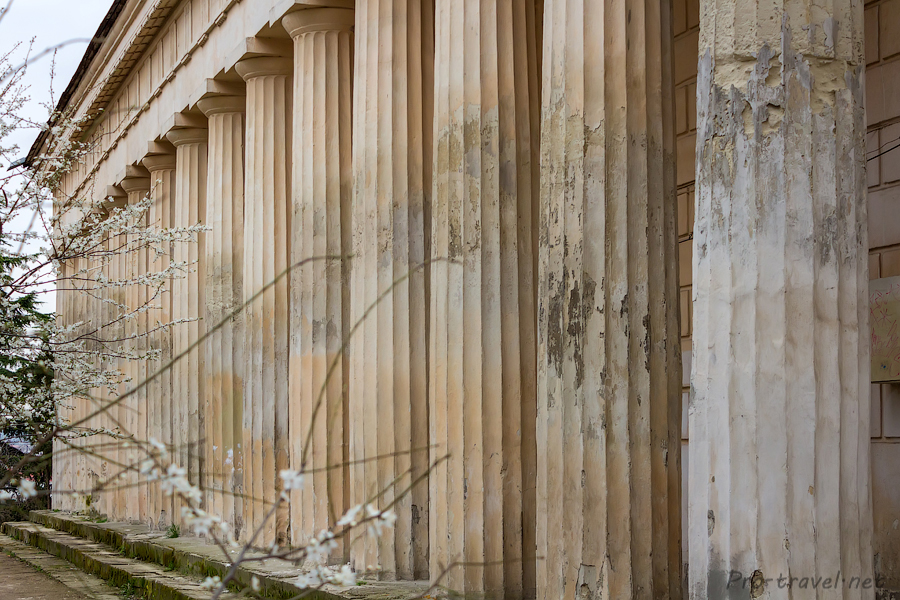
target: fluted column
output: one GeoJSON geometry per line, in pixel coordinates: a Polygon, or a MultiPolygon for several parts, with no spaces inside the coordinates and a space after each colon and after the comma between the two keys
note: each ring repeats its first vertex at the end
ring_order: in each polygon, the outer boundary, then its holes
{"type": "MultiPolygon", "coordinates": [[[[148,217],[149,226],[158,230],[171,228],[173,224],[173,212],[175,193],[176,154],[160,154],[145,157],[142,163],[150,172],[152,202],[148,217]]],[[[175,442],[172,426],[173,402],[172,370],[168,369],[147,386],[148,406],[150,413],[149,436],[171,447],[175,442]]],[[[149,302],[158,308],[148,312],[148,326],[151,331],[148,342],[150,348],[159,352],[159,358],[149,365],[147,373],[154,373],[172,359],[172,329],[163,327],[172,320],[172,281],[167,281],[164,288],[149,302]]],[[[163,494],[158,484],[150,484],[150,516],[156,529],[163,530],[172,522],[173,506],[171,498],[163,494]]],[[[162,272],[169,267],[172,256],[170,246],[159,255],[152,251],[148,260],[148,273],[162,272]]]]}
{"type": "Polygon", "coordinates": [[[671,78],[671,20],[669,4],[645,0],[619,0],[614,2],[548,0],[545,7],[543,91],[541,118],[541,214],[539,262],[538,491],[538,593],[539,599],[610,598],[680,598],[680,418],[681,376],[678,319],[677,251],[675,225],[673,100],[671,78]]]}
{"type": "MultiPolygon", "coordinates": [[[[205,317],[208,327],[214,326],[243,304],[244,216],[244,113],[247,99],[243,96],[220,96],[201,99],[198,105],[208,118],[209,140],[208,182],[205,223],[212,229],[206,233],[206,298],[205,317]]],[[[210,510],[235,526],[235,515],[241,515],[242,504],[238,496],[242,488],[240,475],[236,470],[241,464],[241,429],[243,402],[243,355],[244,343],[243,310],[211,335],[206,342],[206,442],[207,469],[211,491],[210,510]]]]}
{"type": "Polygon", "coordinates": [[[450,455],[431,475],[429,516],[431,577],[441,575],[439,566],[462,560],[469,565],[451,570],[445,583],[463,593],[487,592],[514,599],[532,594],[534,589],[535,329],[533,238],[538,195],[537,44],[534,1],[439,0],[436,4],[434,184],[431,257],[438,261],[431,265],[430,377],[430,433],[435,457],[450,455]]]}
{"type": "MultiPolygon", "coordinates": [[[[235,67],[247,84],[245,161],[244,270],[243,299],[248,301],[287,270],[289,260],[291,132],[291,59],[265,57],[240,61],[235,67]]],[[[245,364],[243,393],[244,493],[244,530],[248,536],[261,527],[264,533],[256,539],[259,545],[285,541],[288,511],[286,506],[273,518],[263,521],[282,488],[277,472],[288,467],[289,448],[288,427],[288,354],[289,329],[288,316],[289,288],[286,275],[269,287],[245,309],[245,364]]]]}
{"type": "Polygon", "coordinates": [[[689,589],[691,599],[722,597],[735,571],[750,579],[741,592],[751,597],[792,598],[816,594],[786,583],[789,576],[832,577],[838,572],[846,581],[827,593],[829,598],[873,598],[874,590],[847,584],[851,577],[873,578],[872,525],[869,453],[869,351],[863,30],[862,5],[843,0],[814,7],[798,0],[752,3],[738,11],[728,2],[703,0],[701,10],[700,53],[697,89],[697,185],[693,277],[694,308],[688,532],[690,560],[689,589]]]}
{"type": "MultiPolygon", "coordinates": [[[[94,435],[92,442],[97,453],[97,472],[91,486],[92,496],[92,504],[99,513],[109,515],[111,511],[111,497],[108,490],[109,477],[117,471],[113,449],[116,443],[115,437],[106,434],[94,435]],[[96,490],[97,484],[103,487],[103,491],[96,490]]],[[[108,285],[99,285],[97,290],[98,310],[94,328],[98,337],[99,361],[99,368],[102,373],[110,373],[116,368],[116,361],[112,354],[114,347],[111,323],[115,321],[116,309],[110,304],[112,288],[108,285]]],[[[105,236],[99,251],[103,254],[103,258],[96,261],[95,265],[98,271],[98,280],[100,275],[108,282],[111,277],[111,266],[108,253],[111,246],[110,236],[105,236]]],[[[98,401],[95,405],[95,410],[106,409],[115,398],[114,387],[105,386],[95,391],[98,401]]],[[[115,430],[115,424],[109,412],[105,410],[97,415],[94,427],[106,431],[115,430]]],[[[105,219],[106,215],[106,201],[102,209],[105,219]]],[[[58,306],[62,307],[61,303],[57,300],[58,306]]]]}
{"type": "MultiPolygon", "coordinates": [[[[190,351],[175,364],[172,371],[173,401],[173,433],[177,462],[186,469],[189,480],[194,485],[204,485],[202,446],[205,441],[205,424],[201,400],[204,396],[205,376],[205,349],[202,344],[190,351]]],[[[176,148],[175,197],[173,208],[173,224],[175,228],[192,227],[202,223],[206,215],[208,140],[208,129],[190,128],[171,130],[166,137],[176,148]]],[[[175,262],[184,264],[185,274],[173,281],[172,310],[174,320],[190,320],[173,326],[173,355],[177,356],[184,352],[204,334],[206,323],[200,320],[205,316],[205,278],[199,275],[205,272],[205,234],[197,233],[192,235],[195,242],[176,243],[173,252],[175,262]]],[[[180,504],[176,502],[173,522],[180,520],[180,504]]]]}
{"type": "MultiPolygon", "coordinates": [[[[291,502],[293,542],[303,543],[322,529],[331,527],[347,507],[348,479],[347,391],[348,355],[342,352],[342,341],[349,328],[349,261],[340,258],[349,254],[351,235],[351,94],[352,86],[353,10],[344,9],[308,9],[286,15],[282,22],[294,40],[294,159],[291,238],[293,263],[316,257],[291,275],[291,386],[292,468],[314,470],[303,490],[295,492],[291,502]]],[[[342,547],[333,552],[333,559],[340,561],[346,550],[342,547]]]]}
{"type": "MultiPolygon", "coordinates": [[[[433,3],[421,0],[365,0],[357,3],[353,150],[354,177],[351,323],[357,323],[369,308],[373,308],[351,341],[349,422],[351,470],[350,504],[364,504],[386,490],[379,503],[385,505],[401,495],[428,470],[427,337],[426,248],[431,226],[424,218],[430,209],[432,157],[433,69],[433,3]]],[[[377,539],[362,537],[350,547],[353,568],[363,570],[369,565],[381,565],[384,576],[402,579],[428,579],[428,481],[421,481],[393,507],[398,517],[392,532],[377,539]]]]}
{"type": "MultiPolygon", "coordinates": [[[[125,255],[123,251],[125,235],[111,235],[108,241],[109,258],[106,275],[112,284],[107,291],[107,296],[110,302],[107,335],[112,341],[109,345],[109,351],[114,354],[107,369],[120,371],[120,382],[108,390],[110,401],[115,402],[120,395],[126,391],[128,384],[123,382],[127,360],[122,357],[124,350],[125,324],[121,318],[126,312],[122,307],[126,302],[125,295],[125,287],[117,284],[125,280],[125,255]]],[[[112,520],[125,520],[123,492],[120,488],[124,483],[124,477],[120,478],[125,462],[124,448],[120,438],[116,437],[111,443],[105,453],[109,458],[110,464],[106,495],[108,506],[108,517],[112,520]]],[[[127,205],[127,195],[120,187],[111,187],[107,190],[108,195],[105,206],[107,212],[111,214],[127,205]]],[[[118,434],[124,434],[124,430],[120,427],[122,416],[126,414],[126,409],[120,402],[108,410],[107,415],[110,429],[118,434]]],[[[62,314],[70,315],[71,307],[71,292],[67,291],[63,299],[62,314]]],[[[71,274],[72,266],[67,265],[67,268],[71,274]]]]}
{"type": "MultiPolygon", "coordinates": [[[[130,282],[124,289],[129,316],[125,321],[125,346],[131,357],[126,364],[126,375],[130,380],[125,388],[131,390],[146,378],[146,362],[137,358],[145,352],[146,312],[138,312],[146,302],[146,286],[139,285],[135,282],[146,273],[147,249],[138,249],[137,236],[132,235],[128,252],[123,256],[125,264],[125,278],[130,282]]],[[[127,398],[120,406],[124,413],[120,412],[120,423],[125,429],[124,434],[130,441],[125,442],[124,467],[136,468],[143,458],[136,444],[146,441],[147,405],[147,389],[143,388],[127,398]]],[[[125,519],[145,522],[149,516],[146,488],[133,470],[129,472],[123,497],[125,519]]],[[[150,190],[150,178],[143,176],[129,176],[122,180],[120,186],[128,194],[128,205],[134,205],[144,200],[150,190]]],[[[145,212],[139,225],[146,226],[147,216],[145,212]]]]}

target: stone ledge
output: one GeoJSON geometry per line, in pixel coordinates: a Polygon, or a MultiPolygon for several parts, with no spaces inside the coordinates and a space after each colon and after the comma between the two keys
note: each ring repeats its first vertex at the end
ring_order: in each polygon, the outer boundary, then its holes
{"type": "MultiPolygon", "coordinates": [[[[182,573],[201,577],[212,576],[224,577],[229,565],[222,557],[221,549],[201,538],[191,537],[167,538],[162,533],[153,531],[146,525],[130,523],[97,523],[85,517],[55,511],[33,511],[28,515],[32,522],[54,531],[97,543],[123,553],[127,557],[156,564],[182,573]]],[[[263,596],[274,599],[293,598],[303,591],[291,582],[303,571],[286,560],[269,559],[253,564],[252,568],[240,567],[235,578],[238,587],[248,588],[253,575],[258,578],[263,596]]],[[[370,600],[409,600],[419,597],[427,591],[429,586],[427,582],[389,581],[363,581],[362,585],[352,588],[329,586],[324,590],[306,594],[306,598],[325,600],[365,599],[370,600]]],[[[250,553],[251,557],[261,555],[250,553]]]]}

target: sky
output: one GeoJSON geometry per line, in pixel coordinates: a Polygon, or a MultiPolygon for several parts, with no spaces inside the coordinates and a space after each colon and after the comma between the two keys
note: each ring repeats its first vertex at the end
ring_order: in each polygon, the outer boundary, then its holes
{"type": "MultiPolygon", "coordinates": [[[[17,65],[25,61],[28,47],[31,43],[32,57],[45,49],[68,40],[85,39],[65,45],[56,52],[55,76],[51,78],[53,55],[47,55],[30,64],[22,83],[28,87],[27,93],[30,98],[21,115],[37,123],[46,123],[49,113],[46,104],[55,104],[76,70],[87,47],[87,40],[92,37],[114,0],[0,0],[0,7],[9,9],[0,22],[0,54],[4,54],[21,42],[20,48],[11,57],[12,64],[17,65]]],[[[24,158],[39,132],[36,128],[16,131],[4,141],[4,145],[14,142],[19,147],[16,156],[24,158]]],[[[55,293],[49,288],[41,297],[43,310],[51,311],[55,310],[55,293]]],[[[11,223],[13,230],[24,230],[29,224],[24,216],[11,223]]],[[[2,164],[0,169],[6,169],[8,165],[2,164]]]]}
{"type": "MultiPolygon", "coordinates": [[[[0,6],[9,7],[9,11],[0,22],[0,52],[6,52],[19,42],[23,44],[14,59],[16,64],[24,60],[26,46],[33,40],[33,54],[66,40],[92,37],[112,3],[112,0],[11,0],[0,0],[0,6]]],[[[50,101],[52,55],[48,55],[29,66],[24,82],[28,87],[31,100],[25,110],[26,116],[45,123],[49,114],[43,105],[50,101]]],[[[53,99],[57,100],[74,73],[87,47],[87,43],[82,41],[70,44],[60,49],[56,57],[56,75],[53,81],[53,99]]],[[[35,131],[20,131],[13,139],[20,147],[20,154],[24,157],[39,132],[35,131]]]]}

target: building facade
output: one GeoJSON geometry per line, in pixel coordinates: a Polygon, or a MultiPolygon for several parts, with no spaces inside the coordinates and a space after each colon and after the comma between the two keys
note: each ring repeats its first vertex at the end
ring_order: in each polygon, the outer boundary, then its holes
{"type": "MultiPolygon", "coordinates": [[[[359,502],[396,499],[397,525],[388,537],[341,546],[337,559],[361,570],[376,564],[385,578],[440,581],[456,591],[510,598],[755,598],[820,597],[800,582],[840,573],[861,583],[837,586],[828,597],[867,598],[900,590],[900,386],[870,381],[868,280],[900,276],[900,150],[891,151],[900,135],[900,0],[809,2],[517,0],[116,0],[60,104],[83,122],[77,134],[96,150],[62,182],[57,199],[93,194],[111,209],[152,196],[148,224],[166,227],[206,226],[195,244],[175,246],[171,255],[116,258],[99,266],[109,278],[133,276],[175,262],[193,264],[142,318],[121,325],[121,336],[149,331],[141,343],[160,352],[159,361],[121,361],[115,366],[137,382],[180,355],[171,368],[93,425],[165,443],[205,492],[204,506],[229,520],[242,537],[261,528],[263,543],[301,544],[359,502]],[[269,520],[266,509],[281,491],[280,470],[309,470],[306,484],[269,520]],[[168,330],[153,324],[184,320],[168,330]]],[[[140,520],[158,528],[179,518],[178,506],[153,485],[122,485],[91,499],[112,520],[140,520]]],[[[54,462],[54,486],[89,490],[137,455],[119,440],[108,458],[69,454],[54,462]]],[[[61,291],[57,305],[63,321],[103,320],[103,300],[61,291]]],[[[131,307],[147,300],[147,289],[130,285],[112,299],[131,307]]],[[[45,134],[31,150],[34,166],[56,141],[45,134]]],[[[70,496],[54,496],[55,509],[82,509],[70,496]]],[[[114,399],[125,385],[96,393],[114,399]]],[[[66,417],[90,414],[87,402],[66,417]]]]}

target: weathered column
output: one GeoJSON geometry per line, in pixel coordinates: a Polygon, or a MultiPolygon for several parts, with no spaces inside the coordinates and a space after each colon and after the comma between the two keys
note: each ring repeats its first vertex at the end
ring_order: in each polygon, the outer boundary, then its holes
{"type": "MultiPolygon", "coordinates": [[[[392,502],[427,472],[429,461],[427,386],[426,252],[431,223],[426,221],[431,198],[433,85],[433,11],[431,1],[364,0],[356,5],[356,41],[353,151],[354,177],[351,323],[358,323],[368,309],[372,309],[351,341],[349,421],[351,470],[350,505],[365,504],[386,489],[387,493],[376,503],[382,506],[392,502]]],[[[359,571],[370,565],[381,565],[384,576],[402,579],[428,579],[428,481],[423,479],[393,507],[398,517],[392,532],[376,540],[365,536],[349,548],[354,568],[359,571]]]]}
{"type": "Polygon", "coordinates": [[[438,0],[436,7],[434,153],[434,187],[432,223],[431,284],[430,359],[430,433],[434,457],[450,455],[431,475],[429,513],[431,578],[440,576],[440,566],[461,560],[469,564],[452,570],[445,581],[450,588],[465,593],[487,592],[513,598],[534,594],[535,376],[534,234],[538,194],[537,43],[534,0],[438,0]]]}
{"type": "MultiPolygon", "coordinates": [[[[150,155],[144,158],[142,163],[150,172],[152,204],[149,211],[148,220],[150,227],[160,230],[172,227],[175,190],[176,157],[174,153],[150,155]]],[[[172,426],[173,402],[172,370],[168,369],[148,385],[147,391],[150,414],[150,436],[170,447],[175,443],[172,426]]],[[[148,314],[149,326],[153,332],[149,337],[149,348],[159,351],[159,359],[149,365],[148,372],[153,374],[172,360],[172,330],[163,327],[172,320],[172,284],[171,279],[150,303],[159,307],[148,314]]],[[[163,530],[172,522],[173,506],[171,498],[162,494],[158,483],[151,486],[150,505],[150,515],[157,530],[163,530]]],[[[172,259],[171,246],[162,254],[151,253],[148,262],[148,273],[162,272],[168,268],[172,259]]]]}
{"type": "MultiPolygon", "coordinates": [[[[243,304],[244,214],[244,114],[247,99],[243,96],[213,96],[199,101],[198,106],[208,118],[209,140],[208,183],[205,224],[212,229],[206,233],[206,296],[205,319],[209,328],[214,327],[243,304]]],[[[241,482],[235,478],[236,467],[241,461],[241,429],[243,401],[243,354],[244,343],[243,310],[234,319],[230,319],[206,340],[206,442],[207,469],[211,491],[211,510],[233,525],[243,506],[235,494],[240,494],[241,482]]]]}
{"type": "MultiPolygon", "coordinates": [[[[93,441],[97,455],[98,468],[91,486],[92,504],[100,514],[111,514],[111,495],[107,492],[109,479],[117,470],[114,460],[113,449],[116,443],[116,438],[105,433],[94,436],[93,441]]],[[[97,298],[99,302],[98,319],[94,327],[99,341],[97,345],[101,353],[99,359],[99,368],[101,373],[111,373],[115,368],[117,363],[112,354],[114,346],[111,323],[115,320],[116,310],[109,302],[112,295],[112,288],[108,285],[98,285],[97,298]]],[[[95,396],[98,400],[94,410],[105,409],[98,414],[94,426],[100,430],[109,431],[114,429],[115,425],[107,409],[115,398],[114,387],[105,385],[97,391],[95,396]]],[[[99,275],[108,282],[111,276],[111,266],[108,253],[111,245],[110,237],[106,235],[99,250],[104,255],[95,262],[99,275]]],[[[107,215],[105,200],[101,209],[105,219],[107,215]]],[[[57,304],[61,309],[62,305],[58,299],[57,304]]]]}
{"type": "MultiPolygon", "coordinates": [[[[122,307],[125,303],[125,287],[118,284],[125,280],[125,255],[123,251],[125,236],[120,234],[109,237],[109,246],[108,279],[115,284],[108,289],[108,297],[114,303],[110,308],[110,324],[107,335],[114,341],[109,345],[111,351],[120,357],[112,359],[109,368],[119,370],[121,379],[125,377],[125,369],[128,361],[121,357],[124,347],[125,325],[121,318],[126,313],[122,307]]],[[[107,451],[110,461],[110,475],[106,493],[109,506],[108,516],[112,520],[125,520],[123,490],[121,486],[126,482],[122,474],[125,463],[125,453],[120,437],[116,437],[107,451]]],[[[110,400],[117,403],[108,410],[110,429],[120,435],[125,433],[121,427],[127,409],[116,400],[127,390],[128,384],[121,381],[109,390],[110,400]]],[[[127,194],[117,186],[110,186],[107,190],[106,209],[110,214],[127,205],[127,194]]],[[[69,309],[65,307],[71,304],[71,292],[67,292],[64,307],[64,314],[69,314],[69,309]]]]}
{"type": "MultiPolygon", "coordinates": [[[[314,259],[291,273],[291,388],[292,468],[314,470],[303,490],[294,492],[291,505],[292,542],[303,543],[323,529],[332,526],[347,507],[348,446],[346,388],[349,361],[341,346],[349,327],[349,261],[342,258],[350,252],[351,228],[351,116],[352,60],[354,12],[350,9],[306,9],[284,16],[283,24],[294,40],[294,158],[291,242],[293,264],[308,258],[314,259]]],[[[340,561],[346,550],[342,547],[333,552],[333,559],[340,561]]]]}
{"type": "Polygon", "coordinates": [[[621,0],[613,2],[548,0],[545,7],[543,91],[541,117],[541,214],[539,262],[538,479],[538,599],[609,598],[681,598],[680,420],[681,376],[679,338],[672,72],[670,4],[644,0],[621,0]]]}
{"type": "Polygon", "coordinates": [[[863,34],[863,5],[844,2],[810,5],[799,0],[739,5],[723,0],[703,0],[698,79],[697,192],[693,276],[694,309],[689,496],[690,597],[822,597],[823,591],[806,591],[788,578],[844,578],[839,585],[827,582],[830,598],[873,598],[872,589],[849,583],[852,577],[873,578],[872,526],[869,454],[869,350],[863,34]]]}
{"type": "Polygon", "coordinates": [[[259,294],[245,309],[245,364],[243,393],[244,493],[244,537],[248,537],[263,526],[263,534],[256,539],[259,545],[286,541],[287,506],[277,516],[264,520],[281,491],[280,470],[288,468],[289,445],[288,432],[288,351],[289,332],[288,311],[289,294],[288,276],[282,276],[275,284],[263,289],[286,271],[289,259],[291,132],[291,59],[267,57],[243,60],[235,66],[247,85],[246,113],[244,235],[244,267],[243,298],[245,302],[259,294]]]}
{"type": "MultiPolygon", "coordinates": [[[[125,264],[125,278],[130,282],[125,289],[126,304],[128,308],[128,316],[125,320],[125,347],[131,356],[126,365],[126,375],[131,379],[126,386],[127,391],[133,389],[147,377],[146,361],[139,358],[145,352],[146,312],[139,312],[146,301],[146,287],[136,283],[139,278],[146,273],[146,249],[138,249],[139,242],[136,235],[132,235],[129,248],[123,257],[125,264]]],[[[126,437],[123,467],[137,468],[144,457],[137,445],[146,441],[147,405],[147,389],[142,388],[127,398],[120,406],[124,413],[120,412],[120,421],[126,437]]],[[[149,516],[149,507],[147,501],[147,489],[133,469],[123,483],[129,486],[124,491],[124,515],[126,519],[146,522],[149,516]]],[[[134,205],[144,200],[150,191],[150,180],[145,169],[130,169],[131,173],[121,181],[120,186],[128,194],[128,205],[134,205]]],[[[146,226],[147,218],[145,212],[139,226],[146,226]]]]}
{"type": "MultiPolygon", "coordinates": [[[[204,393],[205,350],[202,344],[191,350],[176,363],[172,371],[173,415],[173,435],[177,462],[186,469],[189,480],[193,485],[201,485],[203,477],[201,447],[205,440],[201,399],[204,393]]],[[[173,208],[173,226],[177,228],[193,227],[203,222],[205,211],[207,180],[208,129],[186,128],[171,130],[166,137],[176,148],[175,197],[173,208]]],[[[172,312],[174,320],[190,320],[174,326],[173,345],[173,358],[181,355],[204,334],[206,323],[199,320],[205,316],[204,288],[205,278],[199,275],[205,272],[205,235],[198,233],[191,236],[196,242],[176,243],[173,252],[175,262],[184,264],[185,274],[173,281],[172,312]]],[[[176,501],[173,522],[180,520],[180,503],[176,501]]]]}

